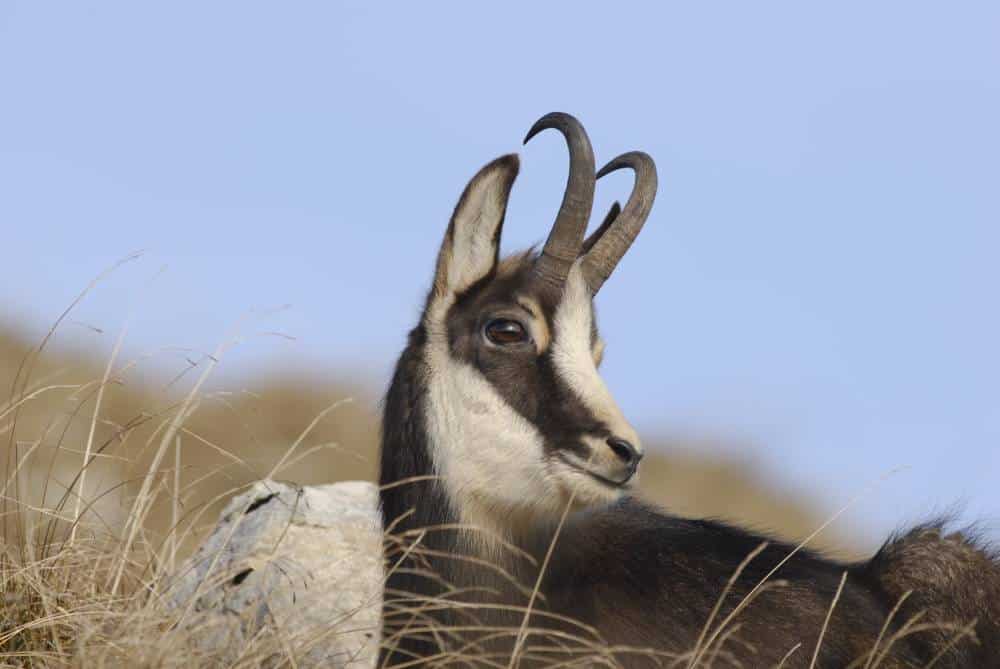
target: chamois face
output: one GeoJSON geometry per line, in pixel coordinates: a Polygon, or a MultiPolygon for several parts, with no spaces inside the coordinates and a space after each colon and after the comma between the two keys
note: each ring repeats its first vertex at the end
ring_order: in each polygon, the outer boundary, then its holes
{"type": "Polygon", "coordinates": [[[484,167],[468,185],[458,205],[441,248],[433,287],[423,318],[428,395],[425,410],[432,459],[457,511],[470,522],[506,529],[520,520],[528,523],[557,518],[569,502],[578,507],[611,502],[633,485],[642,451],[636,433],[623,416],[597,372],[604,348],[596,327],[591,293],[578,260],[558,288],[538,278],[536,253],[525,253],[498,261],[499,238],[509,192],[519,165],[515,156],[506,156],[484,167]]]}

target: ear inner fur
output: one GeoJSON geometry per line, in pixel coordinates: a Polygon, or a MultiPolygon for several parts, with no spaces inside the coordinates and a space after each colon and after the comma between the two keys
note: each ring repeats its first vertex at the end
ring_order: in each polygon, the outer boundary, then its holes
{"type": "Polygon", "coordinates": [[[500,158],[485,166],[473,178],[464,191],[454,212],[438,257],[434,282],[434,297],[441,299],[463,292],[494,269],[498,261],[500,236],[510,191],[519,169],[519,162],[516,155],[511,154],[500,158]]]}

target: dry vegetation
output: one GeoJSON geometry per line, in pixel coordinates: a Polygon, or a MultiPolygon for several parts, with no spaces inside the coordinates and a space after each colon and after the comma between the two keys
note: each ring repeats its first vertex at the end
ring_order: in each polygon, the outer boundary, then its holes
{"type": "MultiPolygon", "coordinates": [[[[161,378],[148,372],[142,360],[100,359],[83,354],[53,354],[61,333],[33,343],[8,330],[0,332],[0,384],[8,390],[0,404],[0,436],[5,446],[0,545],[0,662],[7,666],[60,667],[200,667],[287,664],[318,640],[263,635],[235,658],[213,656],[201,643],[205,630],[193,606],[168,607],[160,578],[181,560],[212,525],[223,502],[248,483],[269,475],[306,484],[375,477],[376,403],[354,384],[337,379],[279,375],[257,379],[239,391],[211,391],[207,380],[220,360],[216,355],[182,356],[177,376],[161,378]]],[[[661,448],[644,463],[643,488],[656,501],[690,514],[724,516],[795,539],[807,535],[821,520],[802,503],[759,483],[745,467],[695,456],[661,454],[694,451],[689,443],[685,449],[661,448]]],[[[598,643],[593,652],[606,656],[598,643]]]]}

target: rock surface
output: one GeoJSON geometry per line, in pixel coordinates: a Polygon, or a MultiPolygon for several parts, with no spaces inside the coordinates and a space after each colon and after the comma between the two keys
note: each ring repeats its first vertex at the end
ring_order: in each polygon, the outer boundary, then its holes
{"type": "Polygon", "coordinates": [[[374,667],[379,643],[383,572],[381,519],[378,509],[378,493],[375,484],[357,481],[307,487],[267,480],[258,482],[227,505],[215,530],[177,573],[168,590],[171,605],[193,612],[186,619],[199,628],[199,644],[222,657],[237,659],[252,639],[256,643],[271,634],[277,637],[274,647],[294,658],[295,667],[374,667]]]}

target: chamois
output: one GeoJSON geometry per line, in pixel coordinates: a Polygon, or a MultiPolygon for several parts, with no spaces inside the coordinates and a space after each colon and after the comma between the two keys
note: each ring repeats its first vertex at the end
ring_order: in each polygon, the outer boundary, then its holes
{"type": "Polygon", "coordinates": [[[524,141],[549,128],[561,132],[569,148],[569,178],[559,212],[543,248],[500,259],[499,244],[508,198],[520,165],[517,155],[505,155],[482,168],[465,187],[447,228],[422,316],[399,359],[385,399],[381,451],[381,502],[387,533],[387,568],[382,665],[541,666],[572,661],[626,666],[883,667],[987,667],[1000,662],[1000,560],[987,548],[960,534],[944,536],[937,525],[923,526],[890,541],[868,562],[844,563],[718,522],[677,518],[640,500],[632,493],[644,447],[597,373],[604,347],[596,326],[593,299],[637,235],[651,209],[658,182],[654,162],[645,152],[624,153],[596,172],[592,148],[582,125],[570,115],[552,112],[534,124],[524,141]],[[635,185],[623,209],[615,206],[594,233],[585,238],[597,178],[624,167],[635,172],[635,185]]]}

